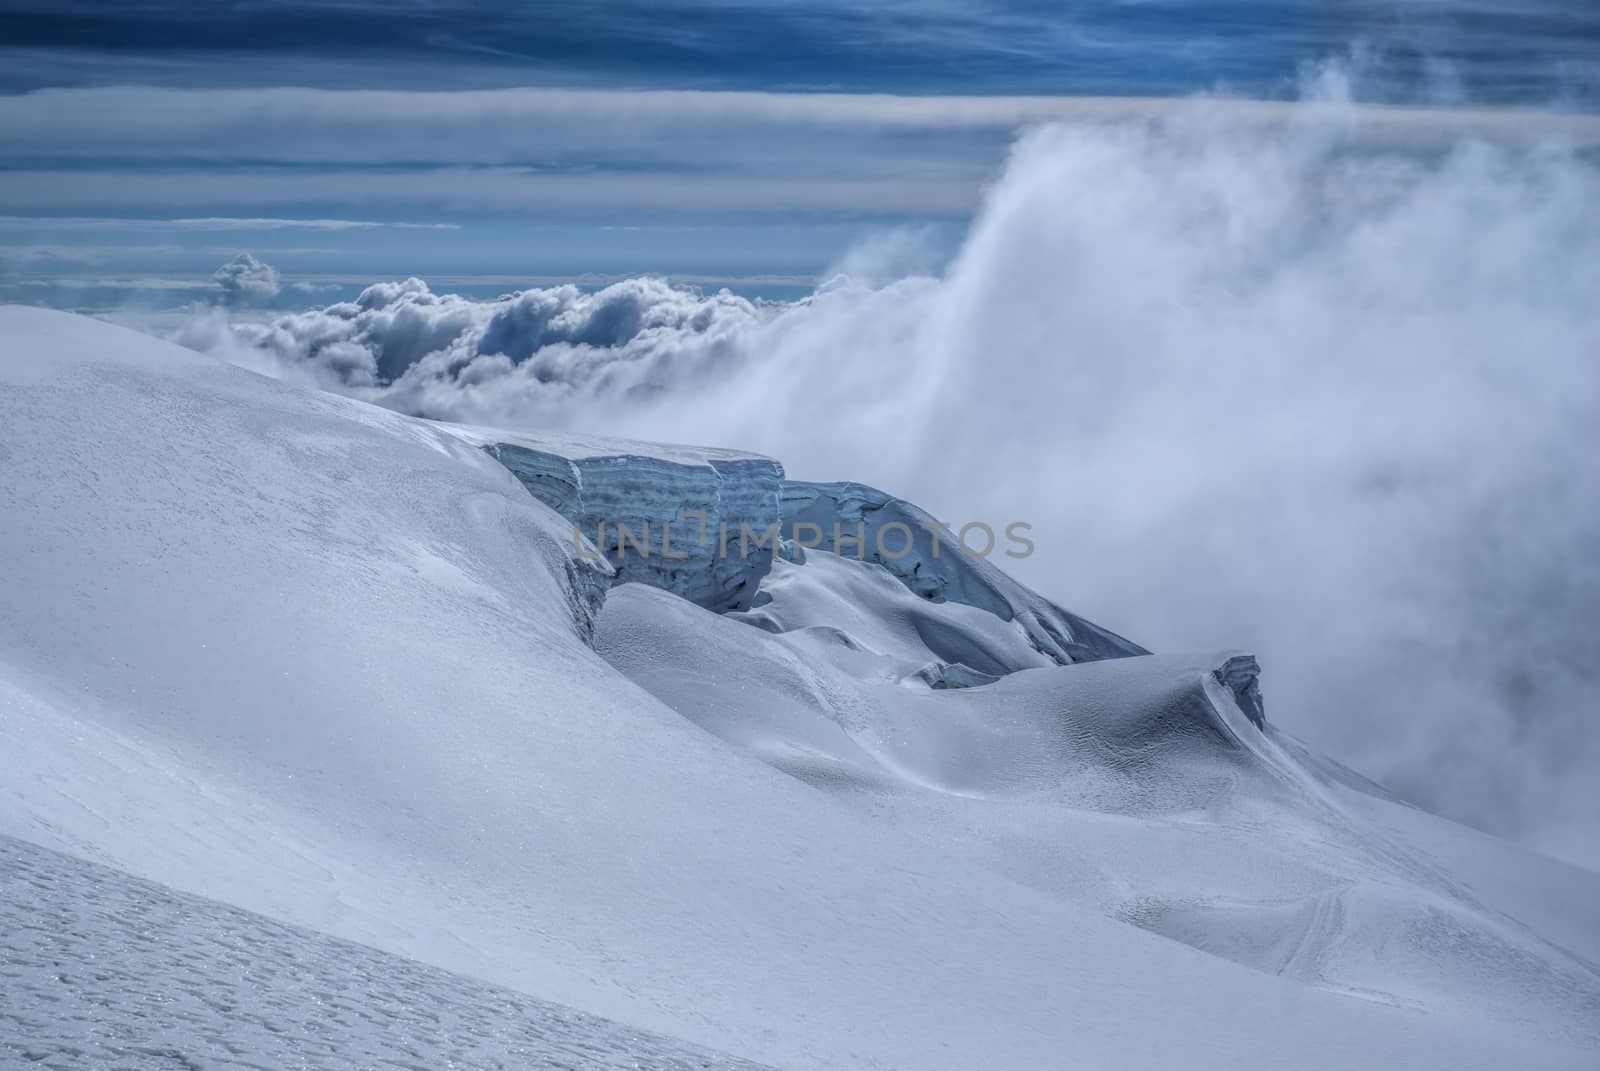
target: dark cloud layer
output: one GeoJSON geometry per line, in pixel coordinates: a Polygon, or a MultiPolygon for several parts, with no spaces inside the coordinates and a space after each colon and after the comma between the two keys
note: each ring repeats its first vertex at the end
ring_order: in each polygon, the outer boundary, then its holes
{"type": "Polygon", "coordinates": [[[1528,102],[1595,88],[1600,11],[1584,0],[1463,0],[1445,5],[1418,0],[1168,0],[1152,3],[1100,0],[1066,5],[1025,0],[965,4],[941,0],[891,0],[869,5],[827,0],[807,4],[616,0],[604,3],[509,5],[476,1],[214,3],[4,0],[5,41],[12,56],[0,87],[127,82],[261,84],[265,69],[250,61],[271,54],[277,84],[382,85],[611,84],[929,92],[960,85],[972,92],[1180,92],[1222,83],[1253,93],[1288,94],[1299,64],[1365,40],[1383,55],[1382,78],[1398,95],[1410,97],[1441,62],[1453,65],[1478,99],[1528,102]]]}

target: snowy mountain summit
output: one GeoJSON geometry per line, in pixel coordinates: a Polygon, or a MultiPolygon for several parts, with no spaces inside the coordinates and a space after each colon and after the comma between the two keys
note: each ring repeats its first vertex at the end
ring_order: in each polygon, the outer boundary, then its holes
{"type": "Polygon", "coordinates": [[[69,314],[0,307],[0,935],[0,1064],[11,1066],[1034,1068],[1592,1068],[1600,1058],[1600,878],[1409,807],[1277,730],[1247,653],[1152,654],[1022,586],[915,506],[861,484],[791,482],[776,461],[742,453],[445,425],[284,384],[124,329],[69,314]]]}

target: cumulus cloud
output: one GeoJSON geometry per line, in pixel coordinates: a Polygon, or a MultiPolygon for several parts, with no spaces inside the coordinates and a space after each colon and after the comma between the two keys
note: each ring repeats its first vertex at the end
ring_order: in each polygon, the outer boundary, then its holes
{"type": "Polygon", "coordinates": [[[225,301],[231,304],[244,305],[264,304],[277,297],[281,289],[278,273],[274,268],[248,253],[243,253],[218,268],[212,277],[223,292],[225,301]]]}
{"type": "MultiPolygon", "coordinates": [[[[707,295],[653,278],[630,278],[590,292],[571,285],[526,290],[487,301],[434,292],[420,279],[374,284],[352,301],[232,328],[232,342],[269,353],[323,382],[335,384],[395,408],[437,417],[463,414],[462,396],[482,391],[501,401],[482,400],[486,408],[508,401],[534,409],[562,406],[572,398],[637,397],[682,386],[714,363],[743,356],[738,345],[749,328],[777,314],[784,306],[758,304],[724,291],[707,295]]],[[[203,349],[217,345],[209,334],[203,349]]]]}
{"type": "Polygon", "coordinates": [[[937,274],[881,278],[900,253],[895,241],[856,255],[856,272],[791,305],[760,304],[639,278],[588,293],[571,286],[531,290],[485,302],[434,293],[417,279],[371,287],[358,300],[260,324],[221,325],[210,342],[401,410],[482,423],[564,425],[588,431],[743,447],[778,455],[798,477],[864,479],[911,498],[948,520],[1032,521],[1040,552],[1017,566],[1024,578],[1067,605],[1156,649],[1250,646],[1264,658],[1271,718],[1433,808],[1593,863],[1600,811],[1600,741],[1590,724],[1600,667],[1600,326],[1592,312],[1600,278],[1600,175],[1593,160],[1558,143],[1503,145],[1468,137],[1421,151],[1374,144],[1332,89],[1284,124],[1260,125],[1200,106],[1169,117],[1047,125],[1019,141],[953,262],[937,274]]]}

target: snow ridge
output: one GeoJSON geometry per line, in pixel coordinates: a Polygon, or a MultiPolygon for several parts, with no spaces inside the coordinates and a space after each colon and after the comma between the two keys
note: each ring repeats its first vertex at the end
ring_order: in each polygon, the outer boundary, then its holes
{"type": "Polygon", "coordinates": [[[933,602],[948,600],[984,609],[1007,621],[1017,620],[1035,649],[1060,665],[1150,653],[1146,649],[1065,610],[1021,585],[980,555],[966,551],[959,536],[919,507],[870,486],[852,482],[814,483],[787,481],[784,485],[783,514],[785,538],[794,539],[799,525],[814,525],[830,543],[836,531],[844,541],[860,535],[860,544],[850,543],[851,552],[886,569],[912,591],[933,602]],[[909,544],[901,554],[898,550],[909,535],[909,544]]]}

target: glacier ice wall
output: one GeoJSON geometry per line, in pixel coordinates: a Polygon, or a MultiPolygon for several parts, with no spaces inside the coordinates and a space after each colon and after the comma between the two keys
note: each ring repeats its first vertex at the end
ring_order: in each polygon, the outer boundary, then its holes
{"type": "Polygon", "coordinates": [[[714,612],[748,609],[775,553],[783,469],[771,459],[731,452],[617,443],[608,447],[585,440],[523,438],[482,443],[536,497],[575,525],[574,543],[586,552],[603,554],[614,570],[612,583],[638,582],[666,589],[714,612]]]}

